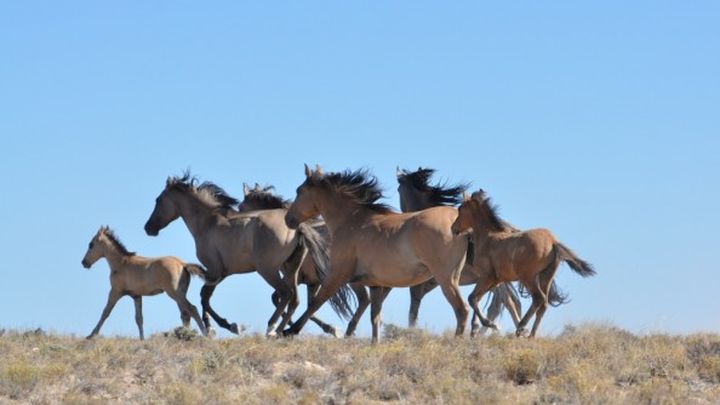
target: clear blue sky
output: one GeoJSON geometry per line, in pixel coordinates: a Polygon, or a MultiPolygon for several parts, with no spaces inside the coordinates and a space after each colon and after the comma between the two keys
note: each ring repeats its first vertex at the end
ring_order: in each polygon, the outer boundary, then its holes
{"type": "MultiPolygon", "coordinates": [[[[482,187],[501,205],[504,218],[522,228],[547,227],[599,270],[596,278],[582,279],[563,266],[557,281],[572,297],[571,304],[547,312],[541,331],[557,334],[567,322],[608,321],[636,332],[663,330],[674,332],[720,331],[719,269],[717,263],[720,196],[720,6],[717,2],[607,1],[591,4],[567,1],[483,5],[478,2],[402,2],[344,5],[334,2],[287,2],[270,6],[238,2],[141,1],[120,3],[7,1],[0,5],[0,168],[4,184],[0,193],[1,327],[46,329],[86,335],[98,320],[109,288],[107,265],[103,261],[87,271],[79,264],[89,240],[101,224],[111,225],[130,249],[144,255],[173,255],[196,262],[193,241],[180,220],[151,239],[142,230],[167,176],[188,169],[240,196],[243,181],[273,184],[288,198],[303,179],[302,163],[320,163],[327,170],[368,167],[387,189],[387,202],[398,207],[394,167],[436,167],[441,177],[482,187]]],[[[271,312],[270,289],[255,273],[228,279],[218,288],[213,305],[228,318],[261,332],[271,312]]],[[[180,323],[176,306],[162,296],[144,300],[146,332],[165,331],[180,323]]],[[[437,290],[424,301],[419,322],[435,332],[453,328],[455,317],[437,290]]],[[[136,335],[130,298],[120,302],[103,329],[104,334],[136,335]]],[[[384,308],[384,321],[407,325],[408,290],[393,291],[384,308]]],[[[199,306],[200,280],[193,280],[189,299],[199,306]]],[[[326,320],[341,324],[329,309],[322,309],[326,320]]],[[[368,314],[361,322],[361,333],[369,333],[368,314]]]]}

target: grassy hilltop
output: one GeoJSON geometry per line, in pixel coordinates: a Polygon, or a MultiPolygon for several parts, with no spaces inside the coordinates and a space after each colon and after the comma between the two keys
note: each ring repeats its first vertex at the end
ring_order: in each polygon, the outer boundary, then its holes
{"type": "Polygon", "coordinates": [[[337,339],[309,336],[286,340],[268,340],[260,336],[215,340],[201,339],[186,331],[157,335],[144,342],[126,338],[99,338],[94,341],[35,332],[5,331],[0,338],[0,403],[169,403],[175,404],[216,403],[366,403],[391,401],[418,403],[720,403],[720,335],[700,334],[685,336],[654,335],[638,336],[610,326],[567,327],[559,337],[531,340],[499,336],[477,339],[433,335],[386,326],[384,341],[372,347],[366,339],[337,339]]]}

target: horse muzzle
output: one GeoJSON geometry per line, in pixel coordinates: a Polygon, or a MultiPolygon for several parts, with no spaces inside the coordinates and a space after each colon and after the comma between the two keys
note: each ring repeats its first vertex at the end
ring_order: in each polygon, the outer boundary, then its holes
{"type": "Polygon", "coordinates": [[[81,262],[82,266],[87,269],[89,269],[91,267],[89,263],[84,259],[81,262]]]}
{"type": "Polygon", "coordinates": [[[286,214],[285,218],[285,222],[289,229],[297,229],[299,225],[299,222],[294,217],[289,215],[290,214],[286,214]]]}
{"type": "Polygon", "coordinates": [[[149,221],[145,224],[144,229],[147,235],[152,236],[156,236],[159,234],[159,230],[152,224],[149,221]]]}

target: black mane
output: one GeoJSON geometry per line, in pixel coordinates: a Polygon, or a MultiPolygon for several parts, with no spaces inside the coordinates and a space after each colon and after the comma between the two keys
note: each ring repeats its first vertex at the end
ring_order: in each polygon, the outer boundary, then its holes
{"type": "Polygon", "coordinates": [[[381,188],[379,187],[377,178],[369,173],[366,169],[359,169],[354,171],[348,170],[341,172],[327,174],[317,179],[311,177],[307,180],[313,183],[319,182],[328,185],[336,191],[350,198],[353,202],[371,210],[379,212],[390,212],[393,210],[386,204],[377,202],[379,199],[384,197],[381,188]]]}
{"type": "Polygon", "coordinates": [[[222,188],[214,183],[207,181],[205,181],[197,187],[197,191],[205,191],[209,192],[214,199],[224,208],[232,208],[236,207],[240,203],[237,199],[231,196],[222,188]]]}
{"type": "Polygon", "coordinates": [[[134,252],[130,252],[119,239],[112,229],[106,226],[104,233],[108,238],[114,246],[122,255],[127,256],[134,256],[137,254],[134,252]]]}
{"type": "Polygon", "coordinates": [[[243,203],[247,202],[261,209],[271,209],[286,208],[291,204],[290,200],[285,199],[281,196],[273,193],[274,186],[267,186],[261,189],[259,188],[251,189],[245,197],[243,203]]]}
{"type": "Polygon", "coordinates": [[[435,169],[419,167],[417,171],[413,172],[406,170],[402,170],[402,172],[398,177],[398,181],[402,182],[406,181],[414,188],[420,191],[429,192],[429,199],[433,206],[444,205],[448,205],[452,206],[461,204],[463,200],[463,193],[468,189],[468,184],[459,184],[452,186],[448,186],[447,182],[439,183],[432,185],[429,184],[429,180],[435,172],[435,169]]]}
{"type": "Polygon", "coordinates": [[[485,205],[487,212],[488,216],[489,224],[493,230],[501,232],[507,230],[505,223],[500,217],[498,213],[499,209],[497,205],[493,204],[492,200],[488,197],[482,192],[472,194],[474,198],[478,199],[481,205],[485,205]]]}

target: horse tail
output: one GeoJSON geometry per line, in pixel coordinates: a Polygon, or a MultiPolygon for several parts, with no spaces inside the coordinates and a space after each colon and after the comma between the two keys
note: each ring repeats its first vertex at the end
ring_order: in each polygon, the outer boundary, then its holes
{"type": "Polygon", "coordinates": [[[206,280],[206,276],[207,270],[206,272],[205,268],[198,264],[188,263],[184,265],[183,270],[187,272],[188,274],[197,276],[201,278],[202,280],[206,280]]]}
{"type": "Polygon", "coordinates": [[[488,318],[493,321],[500,316],[503,308],[507,308],[505,301],[508,297],[512,300],[516,307],[518,313],[522,313],[522,304],[518,295],[518,293],[513,284],[508,282],[509,283],[502,283],[489,291],[490,296],[488,300],[487,309],[488,318]]]}
{"type": "MultiPolygon", "coordinates": [[[[301,242],[307,249],[314,263],[318,278],[323,282],[329,270],[330,265],[328,240],[322,237],[322,235],[311,226],[307,224],[300,224],[298,231],[300,235],[301,242]]],[[[329,300],[331,306],[335,313],[343,319],[348,320],[352,317],[354,310],[351,305],[353,294],[348,284],[343,284],[329,300]]]]}
{"type": "Polygon", "coordinates": [[[559,259],[566,262],[570,267],[574,271],[582,277],[587,277],[595,275],[596,273],[592,265],[576,256],[575,253],[561,243],[557,242],[553,245],[556,251],[559,259]]]}
{"type": "Polygon", "coordinates": [[[570,301],[569,294],[566,293],[559,288],[554,279],[550,287],[548,294],[548,302],[551,306],[556,307],[567,303],[570,301]]]}

